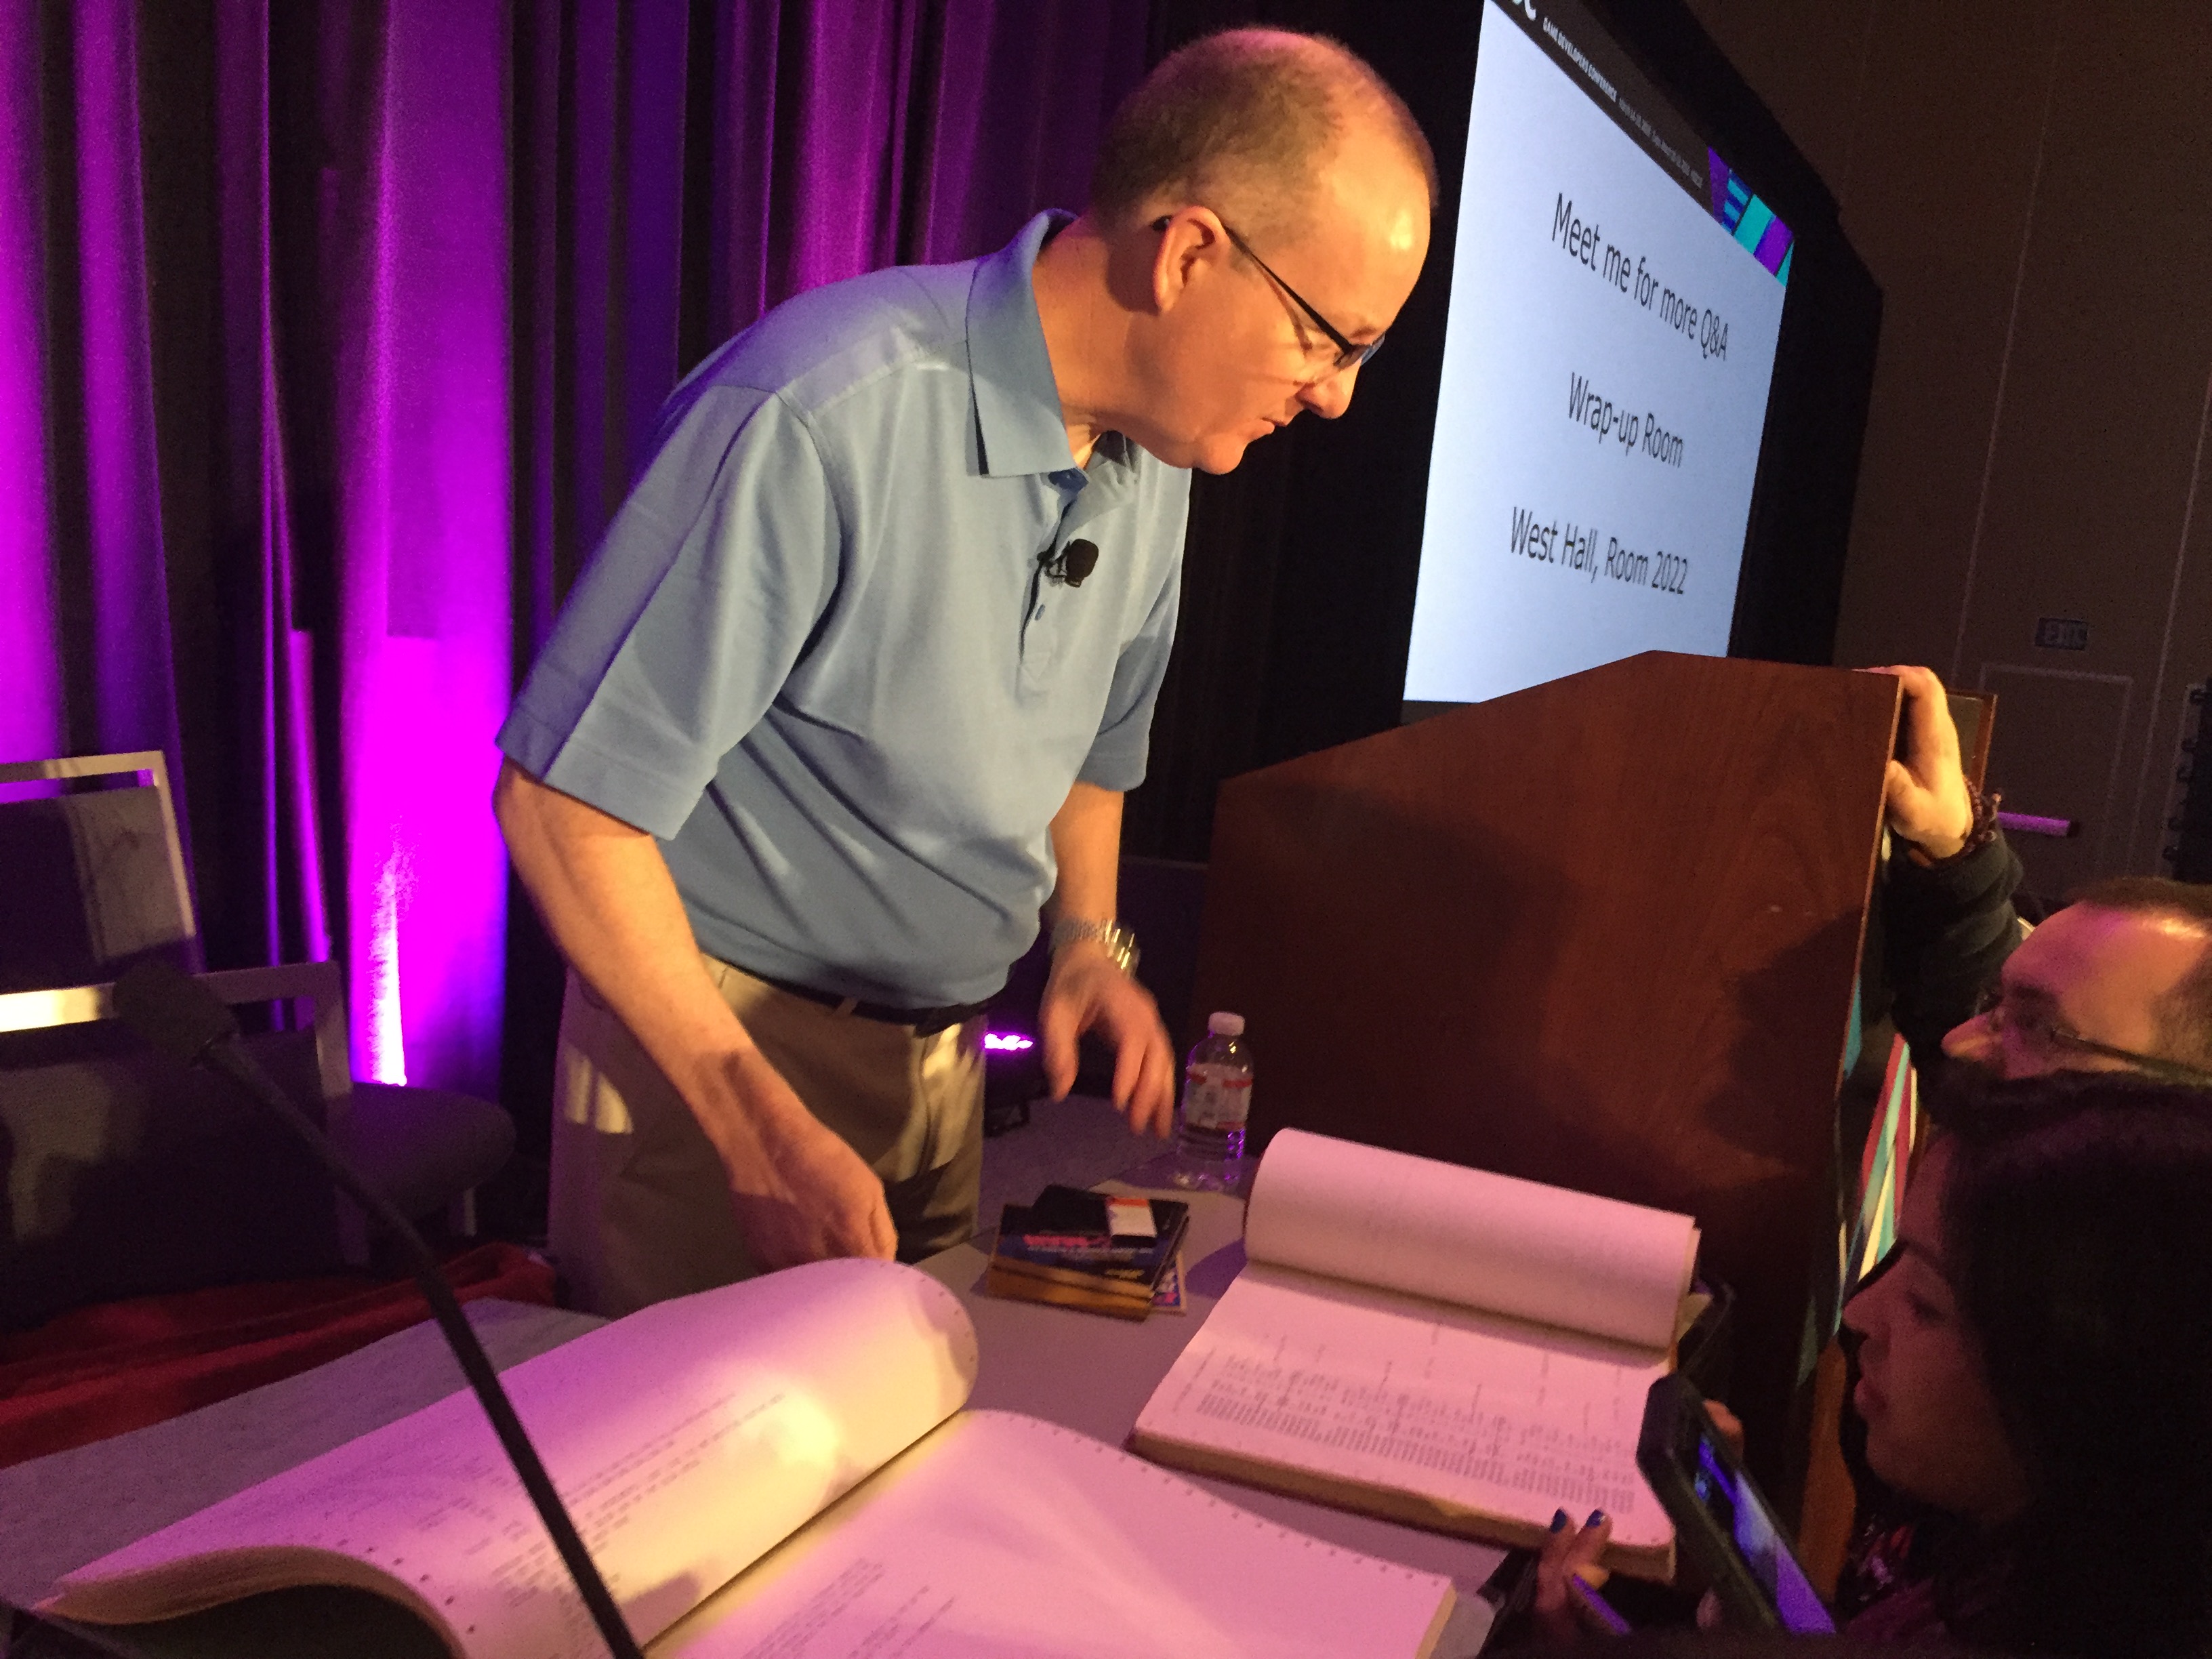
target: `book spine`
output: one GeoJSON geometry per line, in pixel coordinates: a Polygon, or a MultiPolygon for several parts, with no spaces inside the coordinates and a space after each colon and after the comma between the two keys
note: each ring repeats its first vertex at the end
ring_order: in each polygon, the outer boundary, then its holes
{"type": "Polygon", "coordinates": [[[985,1288],[988,1293],[1006,1297],[1071,1307],[1138,1321],[1146,1316],[1151,1308],[1149,1297],[1142,1299],[1089,1294],[1080,1290],[994,1267],[987,1273],[985,1288]]]}
{"type": "Polygon", "coordinates": [[[991,1256],[991,1271],[998,1274],[1012,1274],[1017,1279],[1031,1279],[1053,1285],[1066,1285],[1094,1297],[1104,1297],[1141,1304],[1152,1302],[1152,1285],[1143,1279],[1109,1279],[1066,1267],[1042,1267],[1032,1261],[1021,1261],[1014,1256],[991,1256]]]}

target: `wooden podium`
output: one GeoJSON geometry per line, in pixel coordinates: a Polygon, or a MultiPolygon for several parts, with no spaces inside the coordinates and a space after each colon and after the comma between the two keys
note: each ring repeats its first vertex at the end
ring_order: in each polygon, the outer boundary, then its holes
{"type": "Polygon", "coordinates": [[[1688,1212],[1704,1227],[1704,1267],[1737,1293],[1734,1394],[1762,1478],[1777,1478],[1816,1275],[1836,1268],[1835,1107],[1901,694],[1892,677],[1653,652],[1231,780],[1218,799],[1194,1010],[1234,1009],[1249,1018],[1258,1061],[1255,1141],[1286,1125],[1688,1212]]]}

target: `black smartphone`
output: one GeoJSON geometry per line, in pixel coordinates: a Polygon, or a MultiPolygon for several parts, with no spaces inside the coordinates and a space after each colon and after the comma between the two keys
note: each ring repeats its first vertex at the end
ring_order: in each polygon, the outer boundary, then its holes
{"type": "Polygon", "coordinates": [[[1639,1469],[1674,1523],[1680,1552],[1713,1588],[1730,1623],[1739,1626],[1803,1633],[1833,1633],[1834,1621],[1810,1583],[1762,1494],[1711,1425],[1702,1394],[1679,1374],[1655,1382],[1649,1392],[1637,1453],[1639,1469]]]}

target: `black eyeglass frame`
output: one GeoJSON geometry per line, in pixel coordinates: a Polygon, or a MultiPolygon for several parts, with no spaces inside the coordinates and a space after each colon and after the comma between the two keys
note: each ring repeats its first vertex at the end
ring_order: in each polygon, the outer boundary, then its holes
{"type": "MultiPolygon", "coordinates": [[[[2147,1054],[2087,1038],[2052,1022],[2032,1018],[2024,1022],[2043,1041],[2059,1049],[2099,1056],[2119,1061],[2143,1075],[2158,1080],[2212,1090],[2212,1071],[2167,1058],[2147,1054]]],[[[1999,1035],[2010,1024],[2004,1012],[2004,990],[2000,983],[1984,992],[1977,1006],[1976,1018],[1990,1020],[1999,1035]]]]}
{"type": "MultiPolygon", "coordinates": [[[[1352,342],[1267,263],[1235,229],[1214,216],[1232,246],[1249,258],[1291,300],[1338,349],[1338,358],[1328,374],[1333,376],[1362,366],[1372,358],[1383,344],[1388,331],[1363,344],[1352,342]]],[[[1162,216],[1152,224],[1155,232],[1164,232],[1171,221],[1172,215],[1162,216]]]]}

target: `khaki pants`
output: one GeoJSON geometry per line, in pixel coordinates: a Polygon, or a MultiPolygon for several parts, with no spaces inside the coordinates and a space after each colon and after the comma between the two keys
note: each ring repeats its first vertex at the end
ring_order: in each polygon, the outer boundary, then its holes
{"type": "MultiPolygon", "coordinates": [[[[555,1085],[549,1244],[577,1308],[609,1316],[750,1276],[759,1271],[743,1246],[720,1159],[690,1111],[611,1011],[572,973],[564,1000],[555,1085]]],[[[728,964],[707,957],[708,972],[763,1052],[816,1116],[846,1140],[883,1180],[902,1259],[912,1261],[965,1240],[975,1231],[981,1155],[981,1020],[919,1038],[907,1027],[846,1014],[781,991],[728,964]]]]}

